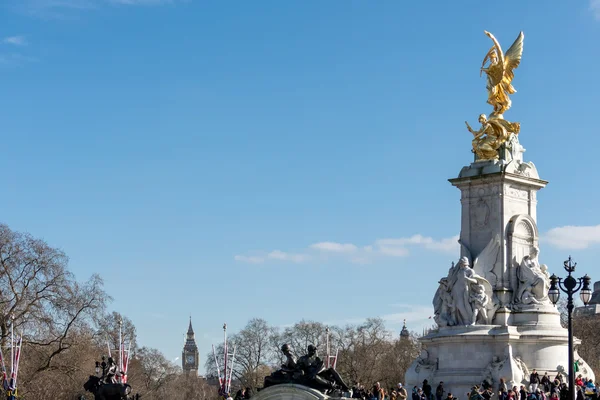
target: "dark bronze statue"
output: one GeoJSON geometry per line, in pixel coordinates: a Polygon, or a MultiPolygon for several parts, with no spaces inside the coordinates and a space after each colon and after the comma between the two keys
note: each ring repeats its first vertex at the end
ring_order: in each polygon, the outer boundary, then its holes
{"type": "Polygon", "coordinates": [[[284,344],[281,349],[286,357],[286,361],[282,366],[282,368],[264,379],[264,387],[285,383],[293,383],[303,385],[327,393],[331,393],[337,390],[348,392],[349,388],[344,382],[337,371],[332,368],[325,368],[324,363],[317,354],[317,348],[313,345],[309,345],[307,349],[307,354],[301,357],[296,361],[288,344],[284,344]]]}
{"type": "Polygon", "coordinates": [[[124,400],[130,398],[131,386],[127,384],[107,383],[102,382],[101,378],[90,374],[88,381],[84,385],[85,390],[93,394],[95,400],[124,400]]]}
{"type": "Polygon", "coordinates": [[[94,400],[135,400],[139,399],[139,395],[131,395],[132,390],[130,385],[125,383],[119,383],[116,378],[118,372],[116,363],[114,361],[110,356],[108,359],[108,364],[105,360],[105,357],[102,357],[102,363],[96,362],[96,371],[97,375],[90,375],[88,380],[83,386],[84,389],[94,395],[94,400]]]}
{"type": "Polygon", "coordinates": [[[286,361],[282,364],[280,369],[274,372],[269,376],[265,377],[264,382],[264,388],[277,384],[286,383],[292,383],[294,373],[297,367],[296,360],[288,344],[284,344],[281,348],[282,352],[286,358],[286,361]]]}

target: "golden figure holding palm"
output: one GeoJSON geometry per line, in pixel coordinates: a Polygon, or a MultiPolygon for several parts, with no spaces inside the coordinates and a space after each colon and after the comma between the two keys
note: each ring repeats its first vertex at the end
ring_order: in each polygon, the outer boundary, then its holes
{"type": "Polygon", "coordinates": [[[473,143],[473,151],[476,155],[478,160],[499,160],[499,148],[508,141],[511,136],[519,134],[520,126],[518,122],[511,122],[504,120],[503,114],[511,107],[510,95],[517,92],[511,84],[514,77],[514,71],[519,65],[522,57],[524,36],[522,31],[505,54],[498,41],[490,32],[484,31],[487,36],[492,40],[493,45],[484,58],[480,71],[486,73],[487,79],[488,103],[494,107],[488,118],[483,114],[478,118],[483,127],[476,132],[466,123],[468,129],[474,136],[473,143]]]}
{"type": "Polygon", "coordinates": [[[504,53],[498,41],[490,32],[484,31],[487,36],[493,41],[494,45],[488,52],[485,57],[482,64],[481,71],[487,74],[488,103],[494,107],[494,111],[490,116],[490,118],[501,115],[509,109],[511,105],[511,101],[509,95],[517,92],[512,85],[512,81],[514,77],[514,70],[519,66],[523,51],[523,45],[524,35],[522,31],[506,53],[504,53]],[[489,60],[489,66],[485,66],[489,60]]]}

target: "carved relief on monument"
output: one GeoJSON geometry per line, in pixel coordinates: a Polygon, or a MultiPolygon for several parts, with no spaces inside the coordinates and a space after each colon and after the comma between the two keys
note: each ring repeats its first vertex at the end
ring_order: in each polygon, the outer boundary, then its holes
{"type": "Polygon", "coordinates": [[[489,223],[490,212],[490,208],[487,201],[480,197],[477,202],[471,206],[471,217],[473,222],[471,226],[473,229],[477,229],[481,230],[487,227],[489,223]]]}
{"type": "Polygon", "coordinates": [[[435,315],[434,319],[439,326],[472,325],[480,324],[487,325],[491,324],[497,307],[490,282],[471,268],[467,257],[462,257],[456,265],[452,264],[447,277],[441,279],[433,301],[435,315]]]}
{"type": "Polygon", "coordinates": [[[528,384],[529,375],[529,369],[519,356],[513,356],[512,346],[509,343],[505,348],[503,357],[493,356],[491,361],[484,370],[483,375],[483,380],[488,382],[491,386],[497,386],[501,377],[509,387],[516,386],[523,384],[528,384]]]}
{"type": "Polygon", "coordinates": [[[544,304],[548,303],[547,293],[549,285],[549,274],[545,265],[539,264],[538,257],[539,253],[538,242],[538,231],[535,222],[529,215],[521,214],[511,218],[507,227],[509,274],[509,278],[510,286],[513,291],[513,302],[517,308],[529,305],[544,304]]]}
{"type": "Polygon", "coordinates": [[[526,190],[510,186],[511,185],[505,185],[504,189],[504,193],[507,197],[520,200],[529,200],[529,190],[526,190]]]}

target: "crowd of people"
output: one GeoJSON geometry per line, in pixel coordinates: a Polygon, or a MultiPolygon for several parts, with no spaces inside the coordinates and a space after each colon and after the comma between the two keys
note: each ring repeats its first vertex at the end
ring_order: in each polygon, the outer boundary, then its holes
{"type": "MultiPolygon", "coordinates": [[[[497,389],[498,400],[569,400],[569,390],[563,374],[559,373],[552,379],[546,371],[542,376],[534,369],[530,376],[528,385],[513,386],[512,388],[508,387],[504,380],[500,379],[497,389]]],[[[591,379],[578,375],[575,381],[576,396],[577,400],[584,400],[587,398],[598,399],[598,388],[591,379]]],[[[489,400],[494,394],[494,388],[485,382],[480,386],[474,386],[468,396],[470,400],[489,400]]]]}
{"type": "MultiPolygon", "coordinates": [[[[568,387],[563,374],[559,373],[552,379],[547,372],[540,376],[535,369],[531,373],[528,385],[513,386],[511,389],[502,378],[496,388],[485,381],[480,385],[473,386],[471,392],[465,394],[465,400],[490,400],[497,395],[497,400],[570,400],[568,387]]],[[[428,381],[424,380],[421,387],[414,386],[409,398],[406,390],[400,382],[396,388],[385,389],[377,381],[370,390],[359,384],[352,386],[352,398],[367,400],[459,400],[452,393],[447,391],[443,382],[439,383],[434,391],[428,381]]],[[[579,374],[575,381],[577,400],[600,400],[600,387],[591,380],[579,374]]]]}

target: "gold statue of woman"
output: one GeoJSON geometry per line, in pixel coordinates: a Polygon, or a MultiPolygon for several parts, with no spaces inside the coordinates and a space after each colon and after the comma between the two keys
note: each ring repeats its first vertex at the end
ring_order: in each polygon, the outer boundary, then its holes
{"type": "Polygon", "coordinates": [[[522,31],[506,53],[504,53],[498,41],[490,32],[484,31],[494,44],[485,57],[482,64],[481,71],[487,74],[488,103],[494,107],[494,111],[489,117],[500,116],[511,107],[511,102],[509,95],[517,92],[512,85],[512,81],[514,77],[514,69],[518,67],[520,63],[523,51],[523,45],[524,35],[522,31]],[[485,66],[489,60],[489,66],[485,66]]]}
{"type": "Polygon", "coordinates": [[[519,66],[523,51],[524,35],[522,31],[505,54],[498,41],[490,32],[484,31],[487,36],[492,40],[493,45],[486,55],[481,66],[480,73],[485,72],[487,76],[488,103],[493,106],[493,112],[487,117],[482,113],[479,118],[482,127],[475,132],[467,122],[467,128],[474,136],[472,143],[473,151],[476,155],[476,160],[498,160],[500,156],[500,148],[510,139],[512,135],[517,136],[520,130],[520,123],[505,121],[503,115],[511,106],[511,101],[509,95],[516,93],[515,88],[511,85],[514,77],[514,70],[519,66]]]}

